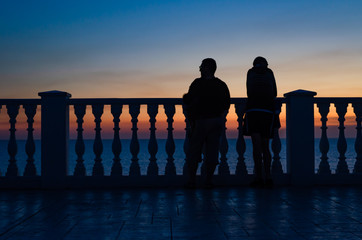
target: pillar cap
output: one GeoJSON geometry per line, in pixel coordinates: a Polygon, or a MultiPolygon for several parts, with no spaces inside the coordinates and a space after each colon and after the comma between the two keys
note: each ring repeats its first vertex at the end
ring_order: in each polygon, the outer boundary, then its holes
{"type": "Polygon", "coordinates": [[[55,90],[51,90],[53,91],[40,92],[37,94],[41,97],[63,97],[70,98],[71,96],[72,95],[66,92],[55,90]]]}
{"type": "Polygon", "coordinates": [[[284,97],[295,96],[310,96],[312,97],[317,95],[317,93],[313,91],[303,90],[304,89],[300,89],[290,92],[284,94],[284,97]]]}

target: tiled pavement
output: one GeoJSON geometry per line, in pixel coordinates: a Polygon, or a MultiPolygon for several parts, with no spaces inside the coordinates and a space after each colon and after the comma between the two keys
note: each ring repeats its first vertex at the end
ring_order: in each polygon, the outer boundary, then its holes
{"type": "Polygon", "coordinates": [[[0,191],[0,239],[170,239],[286,239],[290,240],[309,239],[362,239],[362,187],[327,187],[295,188],[256,189],[244,188],[217,188],[212,190],[156,189],[124,189],[102,190],[42,191],[0,191]]]}

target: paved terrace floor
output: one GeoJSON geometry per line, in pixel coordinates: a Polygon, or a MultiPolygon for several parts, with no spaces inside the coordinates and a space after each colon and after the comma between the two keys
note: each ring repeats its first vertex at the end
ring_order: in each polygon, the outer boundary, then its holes
{"type": "Polygon", "coordinates": [[[81,190],[63,191],[0,191],[0,239],[150,239],[154,240],[163,239],[286,239],[290,240],[309,239],[362,239],[362,187],[315,187],[313,188],[281,188],[271,189],[229,188],[217,188],[212,190],[156,189],[81,190]]]}

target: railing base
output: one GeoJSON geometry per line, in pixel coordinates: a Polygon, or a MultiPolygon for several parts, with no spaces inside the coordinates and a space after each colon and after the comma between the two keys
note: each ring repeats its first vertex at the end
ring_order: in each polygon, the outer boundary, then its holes
{"type": "Polygon", "coordinates": [[[41,189],[41,177],[39,176],[25,177],[27,176],[20,176],[16,177],[0,177],[0,189],[16,190],[35,189],[41,189]]]}
{"type": "Polygon", "coordinates": [[[314,176],[314,182],[319,185],[362,185],[362,181],[361,180],[362,178],[362,174],[341,174],[319,175],[319,174],[314,176]]]}
{"type": "MultiPolygon", "coordinates": [[[[0,177],[0,189],[24,190],[27,189],[101,189],[124,188],[134,188],[141,187],[152,188],[183,187],[185,181],[185,177],[180,175],[174,176],[166,176],[162,175],[162,176],[101,176],[98,177],[92,176],[79,177],[75,176],[67,176],[63,185],[61,186],[42,185],[42,180],[40,176],[28,177],[21,176],[19,177],[0,177]]],[[[361,178],[362,178],[362,174],[356,174],[340,175],[336,174],[326,175],[320,175],[316,174],[314,177],[314,184],[309,186],[326,185],[362,185],[361,178]]],[[[246,188],[255,176],[250,174],[245,176],[237,176],[233,175],[227,176],[214,176],[214,182],[217,187],[233,187],[238,186],[246,188]]],[[[291,186],[291,177],[287,174],[281,174],[279,175],[273,175],[273,179],[276,186],[291,186]]],[[[201,176],[197,176],[197,183],[201,186],[202,181],[201,176]]]]}

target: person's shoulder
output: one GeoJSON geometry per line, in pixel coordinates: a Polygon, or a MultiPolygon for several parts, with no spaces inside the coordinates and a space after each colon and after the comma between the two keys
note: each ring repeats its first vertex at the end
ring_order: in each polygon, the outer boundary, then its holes
{"type": "Polygon", "coordinates": [[[215,81],[221,84],[226,84],[224,81],[216,77],[213,79],[217,80],[215,81]]]}
{"type": "Polygon", "coordinates": [[[222,86],[223,87],[224,87],[228,88],[227,84],[222,80],[218,78],[215,78],[218,84],[222,86]]]}
{"type": "Polygon", "coordinates": [[[197,78],[193,80],[191,84],[191,86],[196,84],[197,85],[201,80],[201,78],[197,78]]]}
{"type": "Polygon", "coordinates": [[[197,83],[198,83],[202,81],[204,79],[200,78],[195,78],[197,79],[193,79],[195,80],[192,82],[197,83]]]}
{"type": "Polygon", "coordinates": [[[248,76],[255,73],[255,70],[252,68],[250,68],[247,72],[247,76],[248,76]]]}
{"type": "Polygon", "coordinates": [[[273,71],[269,68],[267,68],[267,72],[270,73],[274,74],[273,73],[273,71]]]}
{"type": "Polygon", "coordinates": [[[268,77],[274,78],[274,74],[272,70],[269,68],[268,67],[266,73],[270,76],[268,77]]]}

